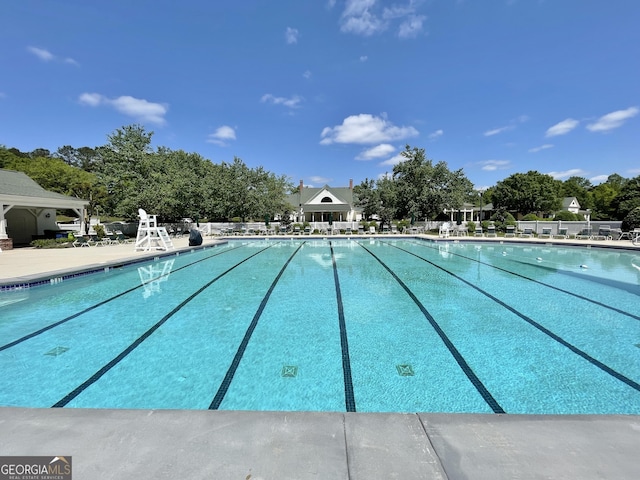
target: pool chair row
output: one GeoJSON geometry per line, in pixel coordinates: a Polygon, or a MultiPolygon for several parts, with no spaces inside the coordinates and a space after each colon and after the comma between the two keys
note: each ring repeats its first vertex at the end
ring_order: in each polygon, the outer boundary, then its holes
{"type": "Polygon", "coordinates": [[[78,235],[72,234],[73,238],[72,247],[85,247],[100,246],[115,245],[127,243],[132,243],[133,239],[128,238],[120,231],[116,231],[116,233],[109,233],[100,239],[97,235],[78,235]]]}

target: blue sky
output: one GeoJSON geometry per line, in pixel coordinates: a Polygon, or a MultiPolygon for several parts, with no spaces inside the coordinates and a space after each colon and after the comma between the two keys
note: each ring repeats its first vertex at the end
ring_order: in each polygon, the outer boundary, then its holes
{"type": "Polygon", "coordinates": [[[108,2],[25,0],[2,2],[0,40],[0,144],[26,151],[44,147],[52,151],[64,145],[95,147],[107,143],[107,135],[124,125],[137,123],[154,132],[153,145],[196,152],[216,163],[239,157],[250,167],[259,166],[290,179],[295,184],[344,186],[391,172],[406,144],[425,149],[428,159],[446,162],[451,170],[461,169],[477,187],[490,186],[514,173],[536,170],[563,180],[575,174],[599,183],[614,172],[628,178],[640,175],[640,1],[634,0],[214,0],[112,0],[108,2]]]}

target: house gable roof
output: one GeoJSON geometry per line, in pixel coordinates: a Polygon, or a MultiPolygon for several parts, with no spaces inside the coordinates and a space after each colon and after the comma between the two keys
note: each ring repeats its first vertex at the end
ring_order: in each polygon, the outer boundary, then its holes
{"type": "Polygon", "coordinates": [[[564,197],[562,203],[562,208],[566,210],[567,208],[571,207],[580,208],[580,205],[576,197],[564,197]]]}
{"type": "Polygon", "coordinates": [[[10,170],[0,169],[0,202],[4,204],[9,204],[19,206],[31,206],[57,208],[81,208],[90,202],[76,198],[49,191],[40,186],[39,184],[22,172],[10,170]]]}

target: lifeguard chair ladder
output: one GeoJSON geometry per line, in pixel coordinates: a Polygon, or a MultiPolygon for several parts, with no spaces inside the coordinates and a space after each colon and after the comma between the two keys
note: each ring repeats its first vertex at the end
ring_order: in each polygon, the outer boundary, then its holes
{"type": "Polygon", "coordinates": [[[165,227],[158,227],[157,220],[155,215],[147,215],[145,210],[139,208],[139,213],[140,219],[134,251],[149,251],[154,249],[161,250],[173,250],[174,246],[167,232],[165,227]]]}

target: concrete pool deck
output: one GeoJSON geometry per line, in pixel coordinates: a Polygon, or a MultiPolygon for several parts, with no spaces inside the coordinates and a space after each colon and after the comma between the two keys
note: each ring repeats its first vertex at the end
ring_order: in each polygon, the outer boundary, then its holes
{"type": "MultiPolygon", "coordinates": [[[[41,409],[2,407],[0,411],[0,456],[38,455],[45,456],[67,455],[72,457],[74,478],[163,479],[195,479],[214,478],[254,480],[271,479],[516,479],[636,479],[640,470],[640,415],[520,415],[419,413],[413,414],[314,412],[187,411],[175,410],[41,409]]],[[[47,250],[22,248],[0,252],[0,284],[13,284],[81,269],[93,269],[155,257],[158,252],[133,252],[133,245],[47,250]]],[[[560,243],[634,248],[629,241],[552,241],[560,243]]],[[[177,250],[188,249],[188,238],[174,241],[177,250]]],[[[207,238],[204,245],[213,245],[218,239],[207,238]]]]}

